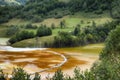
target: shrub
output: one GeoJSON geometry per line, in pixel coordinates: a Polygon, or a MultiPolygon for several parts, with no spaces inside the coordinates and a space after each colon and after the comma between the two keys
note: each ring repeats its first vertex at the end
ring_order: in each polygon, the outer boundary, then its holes
{"type": "Polygon", "coordinates": [[[12,78],[9,80],[31,80],[30,77],[31,76],[27,74],[23,69],[19,68],[16,69],[15,68],[12,74],[12,78]]]}
{"type": "Polygon", "coordinates": [[[20,31],[19,27],[14,25],[11,25],[10,28],[7,29],[6,34],[8,36],[12,36],[18,32],[20,31]]]}
{"type": "Polygon", "coordinates": [[[55,72],[54,77],[53,75],[52,80],[64,80],[64,76],[62,71],[61,70],[57,70],[59,71],[55,72]]]}
{"type": "Polygon", "coordinates": [[[5,75],[1,69],[0,72],[0,80],[7,80],[5,75]]]}
{"type": "Polygon", "coordinates": [[[47,25],[42,25],[38,28],[37,33],[36,35],[40,37],[45,36],[52,35],[52,30],[48,27],[45,26],[47,25]]]}

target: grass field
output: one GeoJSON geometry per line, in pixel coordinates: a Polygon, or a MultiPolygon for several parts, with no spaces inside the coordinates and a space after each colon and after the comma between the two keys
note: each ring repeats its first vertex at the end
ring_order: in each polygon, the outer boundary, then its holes
{"type": "Polygon", "coordinates": [[[0,37],[7,37],[6,34],[7,29],[8,27],[0,25],[0,37]]]}
{"type": "Polygon", "coordinates": [[[1,25],[25,25],[31,23],[29,21],[25,21],[20,19],[12,19],[8,22],[1,25]]]}
{"type": "MultiPolygon", "coordinates": [[[[72,27],[78,25],[76,24],[80,24],[82,26],[86,26],[91,25],[92,21],[95,21],[97,25],[99,25],[105,23],[109,21],[112,21],[112,19],[107,12],[103,14],[99,15],[93,14],[95,13],[89,13],[79,12],[73,15],[63,16],[65,17],[57,19],[53,18],[46,19],[42,22],[32,23],[34,25],[40,26],[41,24],[45,24],[50,27],[53,22],[57,28],[58,27],[59,27],[61,21],[65,20],[67,28],[68,27],[72,27]],[[81,21],[85,22],[83,23],[85,24],[81,24],[81,21]]],[[[8,22],[3,24],[4,25],[25,25],[30,23],[32,22],[22,20],[20,19],[12,19],[8,22]]]]}

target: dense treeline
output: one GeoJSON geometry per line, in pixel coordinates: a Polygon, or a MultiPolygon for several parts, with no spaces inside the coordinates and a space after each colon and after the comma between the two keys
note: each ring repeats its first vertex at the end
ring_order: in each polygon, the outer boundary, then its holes
{"type": "Polygon", "coordinates": [[[66,15],[71,14],[75,14],[73,13],[81,11],[86,12],[94,12],[96,14],[101,14],[105,11],[107,10],[113,18],[119,18],[120,16],[119,14],[120,10],[120,5],[119,7],[120,0],[75,0],[71,0],[68,2],[67,3],[62,1],[56,0],[31,0],[27,2],[26,5],[22,6],[0,6],[0,23],[2,23],[6,22],[10,19],[16,17],[16,18],[20,18],[25,20],[29,20],[33,22],[38,22],[42,21],[47,18],[60,18],[66,15]]]}
{"type": "Polygon", "coordinates": [[[19,14],[19,9],[20,11],[23,6],[0,6],[0,24],[3,23],[7,22],[11,19],[15,17],[19,14]]]}
{"type": "Polygon", "coordinates": [[[76,26],[74,31],[71,33],[63,32],[59,32],[59,35],[54,37],[54,40],[53,47],[70,47],[84,45],[91,43],[97,43],[105,41],[105,40],[107,37],[110,31],[116,28],[117,25],[119,25],[120,21],[119,20],[115,21],[109,22],[103,25],[96,26],[94,22],[92,26],[88,26],[81,28],[83,27],[79,27],[81,26],[79,25],[76,26]]]}
{"type": "Polygon", "coordinates": [[[34,38],[35,36],[33,32],[23,31],[16,33],[14,36],[9,39],[9,43],[13,44],[13,43],[23,40],[31,38],[34,38]]]}
{"type": "Polygon", "coordinates": [[[18,42],[22,40],[28,39],[36,37],[40,37],[45,36],[52,35],[52,31],[51,28],[45,26],[47,25],[41,25],[40,27],[34,26],[30,24],[28,24],[24,26],[20,26],[23,28],[20,28],[24,30],[19,30],[18,26],[13,26],[8,29],[6,33],[6,35],[11,36],[13,36],[9,39],[9,43],[12,44],[18,42]],[[36,33],[32,32],[31,30],[31,32],[26,29],[36,29],[36,33]]]}
{"type": "Polygon", "coordinates": [[[70,34],[71,33],[65,32],[59,32],[58,36],[55,36],[54,38],[53,47],[71,47],[79,45],[78,43],[77,45],[77,38],[70,34]]]}
{"type": "Polygon", "coordinates": [[[29,20],[33,22],[40,22],[44,20],[46,18],[52,17],[57,18],[61,18],[63,16],[68,14],[68,12],[66,13],[63,12],[67,9],[65,9],[66,3],[62,2],[60,2],[57,0],[31,0],[29,1],[28,1],[24,7],[20,10],[18,10],[19,13],[17,17],[20,18],[24,19],[25,20],[29,20]]]}
{"type": "Polygon", "coordinates": [[[120,0],[116,0],[118,1],[114,0],[110,1],[111,0],[73,0],[75,1],[71,0],[68,3],[62,2],[58,0],[40,0],[42,1],[38,0],[30,0],[22,10],[22,14],[19,16],[26,19],[31,19],[36,22],[38,21],[42,21],[45,18],[53,17],[56,18],[60,18],[66,15],[71,14],[75,14],[73,13],[81,11],[88,12],[93,12],[97,14],[102,14],[104,11],[109,10],[111,15],[113,13],[111,12],[115,12],[115,15],[116,16],[118,17],[118,15],[116,15],[117,14],[119,14],[119,7],[115,7],[118,6],[120,0]],[[113,9],[115,10],[113,11],[111,10],[113,9]],[[114,9],[114,8],[116,8],[118,9],[114,9]],[[29,13],[29,17],[28,15],[29,13]]]}

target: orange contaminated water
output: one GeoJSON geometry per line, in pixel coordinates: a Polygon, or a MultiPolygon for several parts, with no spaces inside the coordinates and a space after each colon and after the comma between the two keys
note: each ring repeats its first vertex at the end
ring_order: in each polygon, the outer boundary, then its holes
{"type": "MultiPolygon", "coordinates": [[[[34,51],[31,51],[17,52],[0,51],[0,62],[1,64],[4,63],[8,62],[14,65],[21,66],[19,67],[24,67],[29,64],[31,64],[35,65],[40,68],[43,69],[49,68],[55,65],[59,64],[63,61],[65,60],[59,55],[50,53],[51,52],[47,52],[47,50],[41,50],[43,51],[37,50],[34,51]]],[[[86,62],[87,61],[79,60],[71,56],[64,54],[66,53],[62,53],[58,52],[61,54],[65,55],[68,61],[62,66],[61,65],[60,69],[68,69],[76,66],[80,64],[85,64],[86,62]]],[[[53,70],[49,70],[52,71],[57,70],[55,69],[53,70]]]]}

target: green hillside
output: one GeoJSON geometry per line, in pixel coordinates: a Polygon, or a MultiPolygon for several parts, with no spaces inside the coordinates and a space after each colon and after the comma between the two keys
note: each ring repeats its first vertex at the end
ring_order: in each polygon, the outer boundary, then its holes
{"type": "Polygon", "coordinates": [[[24,5],[26,6],[16,6],[18,7],[10,6],[12,7],[8,6],[0,6],[0,10],[1,14],[0,19],[0,23],[8,22],[11,19],[16,18],[26,20],[32,22],[41,22],[46,19],[51,18],[61,18],[67,15],[72,15],[77,12],[83,12],[87,13],[91,12],[96,14],[97,15],[103,14],[107,11],[110,15],[111,17],[115,18],[119,18],[119,10],[120,10],[118,5],[119,1],[119,0],[116,1],[116,0],[111,1],[107,0],[73,0],[75,1],[71,0],[67,0],[67,4],[66,1],[66,0],[65,1],[53,0],[30,0],[24,5]]]}

